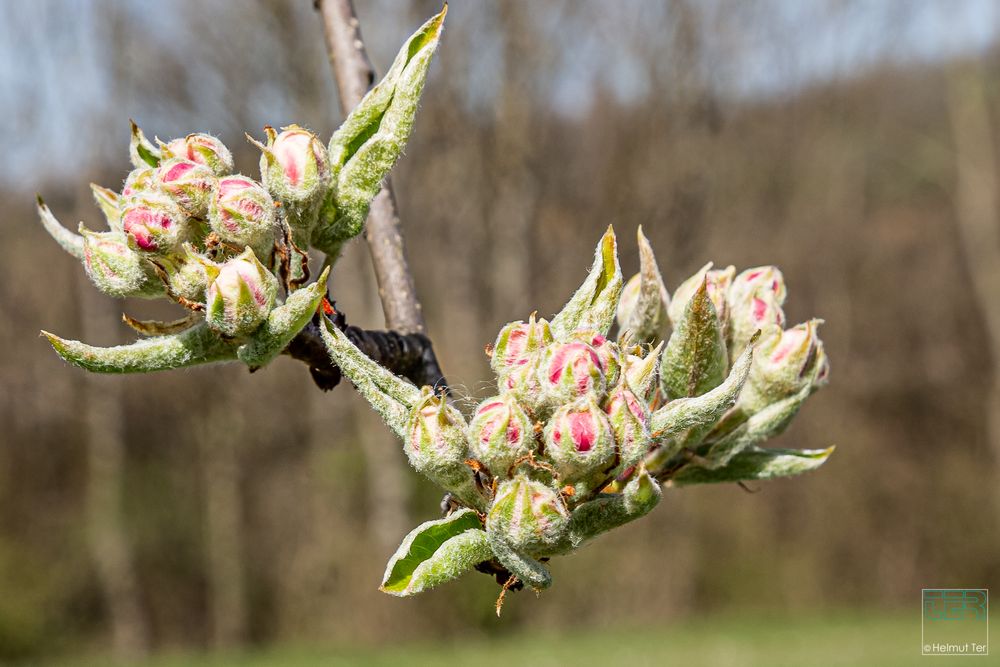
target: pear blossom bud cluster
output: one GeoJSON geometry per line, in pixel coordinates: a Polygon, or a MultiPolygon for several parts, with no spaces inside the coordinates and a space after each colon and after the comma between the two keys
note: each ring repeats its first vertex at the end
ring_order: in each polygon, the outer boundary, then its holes
{"type": "Polygon", "coordinates": [[[361,232],[370,202],[404,149],[411,130],[428,68],[439,41],[446,9],[425,23],[402,47],[390,71],[356,107],[328,144],[303,126],[265,127],[264,143],[247,136],[260,151],[260,180],[238,173],[230,149],[218,138],[200,132],[167,141],[150,140],[133,121],[129,153],[132,166],[119,193],[94,185],[93,195],[107,222],[108,231],[94,232],[81,227],[79,235],[61,226],[40,198],[38,208],[42,224],[58,243],[83,264],[86,274],[97,288],[114,297],[167,298],[192,312],[177,322],[140,322],[126,318],[140,333],[154,337],[116,348],[99,348],[45,334],[58,353],[68,361],[95,372],[145,372],[237,359],[255,368],[277,356],[311,318],[325,292],[326,273],[309,285],[308,252],[313,247],[327,254],[325,266],[333,265],[343,244],[361,232]]]}
{"type": "Polygon", "coordinates": [[[539,591],[552,583],[545,562],[552,556],[570,553],[594,537],[648,513],[661,499],[660,483],[683,484],[752,480],[799,474],[820,467],[832,450],[771,450],[758,446],[784,428],[806,396],[827,381],[828,361],[816,333],[817,320],[784,330],[784,280],[776,267],[712,270],[709,264],[680,286],[670,300],[647,240],[639,231],[641,270],[625,298],[614,233],[609,229],[597,248],[591,273],[563,309],[550,320],[534,315],[504,326],[488,351],[498,393],[480,402],[469,420],[428,388],[418,389],[374,364],[329,322],[322,332],[329,354],[399,437],[414,468],[444,488],[463,509],[413,529],[388,564],[382,588],[393,595],[411,595],[458,575],[484,560],[494,560],[518,581],[539,591]],[[616,315],[621,326],[617,340],[608,336],[616,315]]]}

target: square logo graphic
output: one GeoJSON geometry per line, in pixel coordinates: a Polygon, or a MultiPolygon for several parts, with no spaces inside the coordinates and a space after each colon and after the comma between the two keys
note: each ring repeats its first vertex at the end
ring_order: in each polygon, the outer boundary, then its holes
{"type": "Polygon", "coordinates": [[[989,654],[988,589],[922,589],[922,655],[957,655],[984,656],[989,654]]]}

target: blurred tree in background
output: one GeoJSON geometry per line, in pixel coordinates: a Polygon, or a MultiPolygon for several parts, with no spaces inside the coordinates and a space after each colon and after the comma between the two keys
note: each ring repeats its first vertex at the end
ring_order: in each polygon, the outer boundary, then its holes
{"type": "MultiPolygon", "coordinates": [[[[501,325],[536,306],[553,313],[585,274],[594,240],[609,222],[625,233],[641,223],[655,246],[669,289],[709,258],[722,265],[779,264],[795,294],[789,321],[820,315],[834,380],[777,445],[840,448],[820,474],[743,491],[735,486],[670,493],[651,519],[625,528],[618,552],[602,541],[554,567],[561,586],[538,599],[521,594],[509,602],[501,625],[492,616],[493,580],[471,577],[420,599],[401,601],[376,593],[382,565],[408,527],[439,501],[432,487],[408,472],[400,447],[347,386],[322,395],[298,363],[282,361],[251,377],[240,367],[188,370],[146,377],[90,377],[61,363],[36,333],[44,325],[100,345],[126,341],[128,329],[109,325],[120,308],[137,317],[171,316],[162,304],[112,302],[93,293],[77,263],[67,260],[36,223],[32,192],[41,191],[57,216],[97,220],[85,182],[117,187],[127,170],[128,117],[164,139],[196,131],[215,132],[234,150],[238,170],[256,173],[256,150],[243,142],[243,130],[299,122],[327,138],[340,120],[317,15],[307,1],[142,3],[136,0],[13,3],[0,30],[0,97],[10,141],[0,171],[3,202],[0,357],[0,659],[108,644],[126,658],[166,647],[228,646],[286,641],[375,641],[494,633],[522,625],[560,627],[572,603],[575,627],[633,618],[653,621],[724,609],[811,610],[861,606],[910,607],[922,586],[986,585],[1000,581],[1000,434],[987,417],[998,409],[997,252],[997,137],[1000,132],[1000,65],[995,18],[983,3],[926,3],[784,2],[455,2],[408,151],[394,175],[416,280],[439,357],[461,400],[471,404],[491,391],[475,379],[489,376],[483,348],[501,325]],[[290,432],[276,417],[289,412],[302,417],[290,432]]],[[[432,1],[356,0],[370,51],[381,72],[403,37],[439,7],[432,1]]],[[[367,252],[355,242],[333,272],[332,294],[354,324],[382,327],[367,252]]],[[[637,268],[636,248],[622,244],[625,274],[637,268]]]]}

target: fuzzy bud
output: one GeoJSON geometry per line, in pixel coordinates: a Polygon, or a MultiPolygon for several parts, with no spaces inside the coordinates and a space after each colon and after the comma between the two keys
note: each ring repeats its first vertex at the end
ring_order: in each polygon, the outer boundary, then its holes
{"type": "Polygon", "coordinates": [[[748,413],[754,413],[767,405],[795,395],[808,387],[817,388],[828,382],[829,364],[822,342],[817,335],[817,329],[822,320],[814,319],[783,331],[773,326],[765,333],[757,347],[757,353],[745,388],[739,399],[739,406],[748,413]]]}
{"type": "Polygon", "coordinates": [[[610,392],[605,402],[604,407],[617,442],[620,461],[614,473],[617,474],[637,464],[647,453],[651,444],[650,423],[650,412],[647,404],[632,391],[626,382],[622,382],[610,392]]]}
{"type": "Polygon", "coordinates": [[[122,191],[122,197],[133,197],[148,191],[154,186],[154,179],[155,169],[151,167],[140,167],[132,170],[126,178],[122,191]]]}
{"type": "Polygon", "coordinates": [[[518,459],[527,455],[534,449],[533,424],[525,412],[510,395],[502,395],[488,399],[480,404],[470,424],[471,445],[473,453],[478,460],[484,463],[494,476],[504,477],[509,469],[518,459]]]}
{"type": "Polygon", "coordinates": [[[262,185],[251,179],[239,175],[220,178],[209,208],[209,222],[213,231],[226,241],[243,246],[250,246],[262,252],[273,243],[276,226],[275,206],[271,197],[262,185]]]}
{"type": "Polygon", "coordinates": [[[551,343],[553,339],[548,321],[543,318],[536,319],[533,313],[527,323],[520,321],[507,324],[500,332],[492,350],[491,366],[498,376],[502,377],[514,369],[528,364],[530,358],[551,343]]]}
{"type": "Polygon", "coordinates": [[[182,138],[175,139],[166,144],[161,146],[163,159],[176,158],[182,158],[206,167],[210,169],[214,175],[221,177],[232,173],[234,169],[234,163],[230,150],[218,139],[210,135],[201,133],[194,133],[182,138]]]}
{"type": "Polygon", "coordinates": [[[686,307],[700,287],[703,281],[706,285],[707,294],[715,309],[721,326],[725,331],[729,317],[727,298],[735,273],[735,268],[730,266],[723,270],[710,270],[713,263],[708,263],[695,274],[686,280],[678,287],[668,308],[668,315],[675,328],[684,316],[686,307]]]}
{"type": "Polygon", "coordinates": [[[591,396],[562,407],[550,420],[545,431],[545,454],[555,465],[562,483],[570,484],[608,472],[616,465],[616,444],[609,420],[591,396]]]}
{"type": "Polygon", "coordinates": [[[749,269],[739,274],[733,281],[728,294],[729,316],[729,349],[731,357],[735,358],[746,345],[756,330],[764,330],[774,325],[780,328],[784,326],[785,320],[783,311],[781,307],[786,297],[786,289],[781,271],[776,266],[763,266],[749,269]]]}
{"type": "Polygon", "coordinates": [[[184,244],[184,249],[180,255],[163,260],[161,264],[167,271],[170,288],[175,294],[193,302],[201,303],[205,301],[207,287],[218,275],[220,266],[206,257],[197,252],[190,244],[184,244]]]}
{"type": "Polygon", "coordinates": [[[575,331],[570,340],[583,342],[590,346],[596,353],[605,377],[606,386],[613,386],[619,381],[622,363],[622,352],[618,345],[598,332],[586,330],[582,331],[575,331]]]}
{"type": "Polygon", "coordinates": [[[260,262],[248,247],[242,254],[225,262],[219,267],[217,275],[206,290],[206,320],[213,329],[227,337],[242,337],[253,333],[267,317],[274,306],[279,282],[260,262]]]}
{"type": "Polygon", "coordinates": [[[207,167],[182,158],[175,158],[161,163],[154,173],[153,179],[162,192],[166,193],[188,217],[204,218],[208,211],[208,205],[216,180],[211,170],[207,167]]]}
{"type": "Polygon", "coordinates": [[[187,216],[171,199],[163,195],[147,193],[129,199],[124,204],[122,210],[122,229],[128,236],[130,246],[142,252],[161,255],[169,254],[176,250],[184,239],[186,231],[187,216]]]}
{"type": "Polygon", "coordinates": [[[607,385],[603,364],[595,349],[586,343],[574,342],[553,344],[547,348],[538,369],[538,380],[542,398],[545,403],[554,407],[591,393],[603,395],[607,385]]]}
{"type": "Polygon", "coordinates": [[[487,517],[487,531],[500,534],[513,548],[539,555],[559,542],[569,524],[570,516],[565,504],[557,491],[540,482],[532,480],[522,474],[502,483],[487,517]]]}
{"type": "Polygon", "coordinates": [[[81,227],[80,231],[83,236],[84,264],[87,275],[102,292],[117,297],[140,297],[151,298],[164,295],[162,283],[156,276],[150,263],[142,256],[130,248],[125,236],[117,232],[109,232],[95,233],[81,227]]]}
{"type": "Polygon", "coordinates": [[[266,146],[257,145],[262,151],[260,166],[264,185],[275,198],[285,204],[313,203],[324,197],[329,187],[331,172],[326,148],[315,134],[297,125],[290,125],[277,134],[272,128],[266,128],[268,139],[266,146]]]}
{"type": "Polygon", "coordinates": [[[411,414],[406,433],[404,449],[411,464],[417,471],[440,483],[454,475],[455,471],[463,469],[468,450],[467,428],[461,413],[451,406],[442,398],[425,391],[411,414]]]}

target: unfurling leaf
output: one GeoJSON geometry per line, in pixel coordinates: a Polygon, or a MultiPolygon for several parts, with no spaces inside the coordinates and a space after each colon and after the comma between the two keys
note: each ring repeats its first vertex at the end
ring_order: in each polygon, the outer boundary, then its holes
{"type": "Polygon", "coordinates": [[[688,303],[681,317],[675,324],[675,329],[669,340],[662,356],[661,373],[661,385],[670,398],[699,396],[718,386],[726,376],[728,359],[722,323],[708,292],[707,283],[704,279],[688,303]]]}
{"type": "Polygon", "coordinates": [[[617,256],[616,238],[613,230],[610,226],[597,246],[593,265],[585,281],[551,322],[551,331],[557,341],[567,341],[577,330],[593,330],[606,337],[614,321],[618,303],[622,288],[622,275],[617,256]]]}
{"type": "Polygon", "coordinates": [[[671,478],[671,483],[676,486],[696,484],[733,482],[761,480],[798,475],[818,468],[827,460],[834,450],[833,446],[822,450],[808,450],[776,449],[751,447],[735,455],[726,466],[715,469],[711,469],[695,465],[687,465],[671,478]]]}

